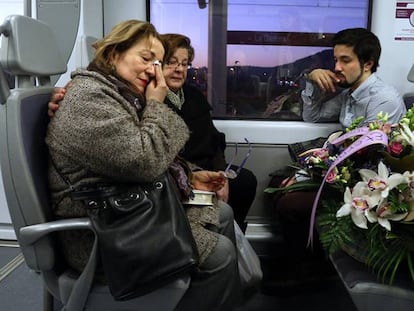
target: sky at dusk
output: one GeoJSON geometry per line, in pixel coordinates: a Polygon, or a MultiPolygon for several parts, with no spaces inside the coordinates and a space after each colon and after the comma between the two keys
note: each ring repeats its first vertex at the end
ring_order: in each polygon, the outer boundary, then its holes
{"type": "MultiPolygon", "coordinates": [[[[366,27],[368,0],[260,0],[255,2],[243,0],[229,0],[227,30],[250,31],[299,32],[334,33],[342,29],[353,27],[366,27]]],[[[208,8],[200,9],[196,0],[156,0],[151,2],[151,21],[160,33],[181,33],[190,37],[195,50],[194,66],[207,66],[208,20],[208,8]]],[[[327,48],[313,47],[238,45],[228,45],[227,52],[227,65],[233,65],[237,61],[241,65],[250,65],[267,67],[285,64],[318,52],[327,48]]]]}

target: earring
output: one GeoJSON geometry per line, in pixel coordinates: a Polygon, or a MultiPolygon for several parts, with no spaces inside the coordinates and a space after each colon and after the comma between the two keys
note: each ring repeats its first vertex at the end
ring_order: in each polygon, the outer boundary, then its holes
{"type": "Polygon", "coordinates": [[[111,69],[111,73],[114,75],[116,75],[116,69],[115,65],[112,64],[111,69]]]}

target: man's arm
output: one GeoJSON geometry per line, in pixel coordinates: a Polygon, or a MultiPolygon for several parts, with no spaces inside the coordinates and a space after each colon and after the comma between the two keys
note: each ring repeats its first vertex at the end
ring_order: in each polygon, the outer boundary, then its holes
{"type": "Polygon", "coordinates": [[[304,75],[307,81],[313,82],[314,84],[318,86],[322,93],[336,93],[337,89],[337,85],[340,81],[337,77],[335,73],[330,70],[322,69],[314,69],[309,73],[304,75]]]}
{"type": "Polygon", "coordinates": [[[341,90],[335,85],[338,81],[333,72],[329,70],[321,69],[316,69],[304,76],[306,80],[306,86],[301,95],[303,103],[303,108],[302,117],[305,122],[329,122],[338,121],[341,107],[343,100],[342,96],[337,96],[341,90]]]}
{"type": "Polygon", "coordinates": [[[398,123],[406,112],[406,108],[403,100],[400,94],[394,89],[387,86],[382,88],[381,91],[374,95],[367,98],[366,108],[365,113],[366,113],[363,125],[366,125],[377,120],[378,113],[388,114],[388,122],[393,123],[398,123]]]}

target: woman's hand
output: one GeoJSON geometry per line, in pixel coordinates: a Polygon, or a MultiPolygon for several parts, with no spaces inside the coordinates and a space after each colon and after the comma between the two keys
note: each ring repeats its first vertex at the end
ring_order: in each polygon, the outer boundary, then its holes
{"type": "Polygon", "coordinates": [[[223,188],[227,181],[227,179],[223,172],[206,171],[206,170],[193,172],[191,178],[190,182],[194,189],[199,190],[207,191],[216,192],[223,188]]]}
{"type": "Polygon", "coordinates": [[[226,179],[223,187],[217,191],[216,192],[217,199],[218,199],[227,203],[229,198],[229,186],[228,179],[226,179]]]}
{"type": "Polygon", "coordinates": [[[160,63],[154,63],[154,76],[147,86],[146,89],[145,95],[147,100],[155,100],[159,102],[163,103],[167,93],[168,89],[168,87],[164,78],[164,77],[160,63]]]}

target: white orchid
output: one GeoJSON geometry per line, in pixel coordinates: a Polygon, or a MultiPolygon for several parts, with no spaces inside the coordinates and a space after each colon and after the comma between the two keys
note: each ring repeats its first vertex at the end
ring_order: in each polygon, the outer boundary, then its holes
{"type": "Polygon", "coordinates": [[[358,182],[353,189],[352,194],[349,187],[346,188],[344,195],[344,205],[337,211],[336,216],[341,217],[346,216],[350,214],[354,224],[360,228],[367,229],[367,220],[371,222],[376,222],[377,218],[374,211],[371,209],[378,205],[381,200],[381,196],[379,192],[371,192],[366,182],[358,182]]]}
{"type": "Polygon", "coordinates": [[[323,148],[327,148],[329,142],[330,143],[331,143],[341,136],[343,133],[343,131],[337,131],[339,132],[335,132],[330,135],[326,141],[323,146],[323,148]]]}
{"type": "Polygon", "coordinates": [[[399,214],[395,214],[391,212],[387,201],[383,200],[380,205],[376,210],[376,214],[377,218],[379,224],[386,229],[386,230],[391,231],[391,225],[389,220],[395,221],[399,221],[405,218],[408,214],[408,212],[399,214]]]}
{"type": "Polygon", "coordinates": [[[389,191],[394,188],[398,185],[408,181],[404,175],[398,173],[394,173],[390,177],[388,169],[385,164],[379,161],[378,168],[378,173],[372,170],[366,169],[360,169],[359,172],[363,180],[363,181],[367,182],[369,189],[374,192],[380,192],[383,199],[384,198],[388,197],[389,191]]]}

